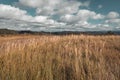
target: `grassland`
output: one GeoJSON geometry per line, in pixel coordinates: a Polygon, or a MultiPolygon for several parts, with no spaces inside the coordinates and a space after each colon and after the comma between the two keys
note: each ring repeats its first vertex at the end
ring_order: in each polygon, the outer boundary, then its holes
{"type": "Polygon", "coordinates": [[[120,36],[111,35],[103,36],[99,36],[79,35],[74,35],[58,36],[44,35],[38,36],[34,36],[28,35],[30,36],[16,36],[0,37],[0,80],[120,80],[120,36]]]}

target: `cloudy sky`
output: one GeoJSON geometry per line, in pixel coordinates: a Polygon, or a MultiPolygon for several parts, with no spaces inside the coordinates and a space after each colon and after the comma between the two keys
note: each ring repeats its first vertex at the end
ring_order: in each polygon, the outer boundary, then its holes
{"type": "Polygon", "coordinates": [[[115,31],[120,31],[120,0],[0,0],[0,28],[4,28],[16,30],[23,30],[42,31],[104,31],[108,30],[115,31]]]}

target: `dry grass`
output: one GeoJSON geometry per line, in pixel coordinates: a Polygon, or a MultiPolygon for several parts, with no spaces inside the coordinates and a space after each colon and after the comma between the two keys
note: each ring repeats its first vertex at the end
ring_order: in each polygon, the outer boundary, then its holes
{"type": "Polygon", "coordinates": [[[42,36],[22,36],[0,37],[0,80],[119,80],[120,78],[120,36],[95,36],[79,35],[59,36],[50,36],[44,35],[42,36]]]}

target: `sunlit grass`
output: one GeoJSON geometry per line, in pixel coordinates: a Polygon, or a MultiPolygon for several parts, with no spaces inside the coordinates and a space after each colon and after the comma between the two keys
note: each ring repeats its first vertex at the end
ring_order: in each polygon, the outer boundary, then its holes
{"type": "Polygon", "coordinates": [[[119,80],[120,78],[120,36],[96,36],[78,35],[58,36],[47,36],[41,35],[43,36],[21,36],[13,37],[0,37],[0,80],[119,80]]]}

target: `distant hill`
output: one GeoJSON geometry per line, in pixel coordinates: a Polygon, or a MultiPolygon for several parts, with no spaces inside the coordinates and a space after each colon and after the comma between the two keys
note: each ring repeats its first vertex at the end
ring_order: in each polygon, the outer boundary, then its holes
{"type": "Polygon", "coordinates": [[[32,31],[26,31],[28,30],[24,31],[18,31],[6,29],[0,29],[0,35],[10,35],[23,34],[31,34],[35,35],[46,34],[59,35],[65,35],[74,34],[78,35],[76,34],[81,34],[94,35],[120,35],[120,31],[88,31],[84,32],[80,31],[68,31],[54,32],[46,32],[42,31],[38,32],[32,31]]]}
{"type": "Polygon", "coordinates": [[[14,30],[2,29],[0,29],[0,35],[7,34],[18,34],[18,32],[14,30]]]}

